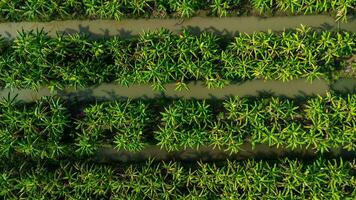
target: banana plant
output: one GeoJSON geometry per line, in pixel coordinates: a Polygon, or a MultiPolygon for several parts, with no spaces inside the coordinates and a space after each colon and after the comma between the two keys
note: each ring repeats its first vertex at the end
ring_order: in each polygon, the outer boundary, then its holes
{"type": "Polygon", "coordinates": [[[65,108],[61,100],[53,98],[42,98],[32,105],[27,105],[16,100],[16,95],[13,99],[9,94],[8,98],[5,98],[0,101],[1,117],[0,130],[1,128],[1,137],[4,143],[1,146],[2,156],[10,156],[15,153],[23,154],[35,158],[55,158],[69,152],[67,146],[62,143],[62,141],[65,136],[69,121],[69,113],[65,108]]]}
{"type": "Polygon", "coordinates": [[[142,150],[145,146],[144,138],[148,136],[143,134],[146,133],[148,123],[151,118],[147,105],[140,102],[131,103],[131,99],[126,101],[117,101],[113,103],[108,103],[96,104],[84,109],[85,118],[77,120],[77,139],[76,144],[78,153],[82,155],[89,155],[94,154],[99,147],[105,143],[114,145],[117,150],[123,149],[131,151],[137,151],[142,150]]]}
{"type": "Polygon", "coordinates": [[[347,22],[347,17],[349,10],[354,9],[356,5],[356,3],[354,1],[350,0],[341,0],[340,2],[339,0],[336,10],[337,10],[336,17],[336,21],[347,22]]]}
{"type": "Polygon", "coordinates": [[[155,133],[155,138],[159,141],[158,144],[161,148],[164,148],[170,151],[179,149],[180,148],[197,148],[205,144],[208,140],[208,129],[212,115],[210,106],[204,101],[200,103],[201,102],[195,102],[180,100],[171,105],[167,108],[161,114],[162,116],[161,123],[158,127],[158,129],[155,133]]]}
{"type": "Polygon", "coordinates": [[[178,13],[181,18],[188,18],[193,16],[195,12],[196,8],[196,3],[195,1],[187,0],[179,0],[177,1],[173,0],[169,0],[171,6],[174,11],[178,13]]]}
{"type": "Polygon", "coordinates": [[[54,198],[81,198],[112,199],[135,198],[166,199],[175,198],[179,199],[219,197],[230,198],[259,197],[267,199],[272,198],[282,199],[287,198],[314,198],[319,199],[323,197],[336,198],[353,198],[355,191],[355,186],[353,173],[355,164],[354,160],[332,159],[318,158],[308,162],[296,159],[278,159],[271,161],[258,161],[254,160],[236,161],[225,161],[218,163],[208,163],[200,161],[193,165],[189,165],[179,162],[155,162],[149,161],[145,163],[126,165],[93,164],[88,162],[63,160],[51,165],[40,161],[31,162],[26,160],[21,162],[2,162],[0,170],[2,187],[1,194],[7,198],[14,197],[43,199],[54,198]]]}
{"type": "Polygon", "coordinates": [[[219,16],[220,17],[226,17],[228,13],[229,8],[230,10],[230,5],[228,1],[224,0],[214,0],[212,4],[211,6],[210,4],[211,10],[212,8],[211,12],[215,15],[219,16]]]}
{"type": "Polygon", "coordinates": [[[355,4],[353,0],[306,0],[302,1],[294,0],[251,0],[247,1],[233,0],[211,0],[207,1],[203,0],[171,0],[167,1],[159,0],[135,0],[131,1],[125,0],[119,1],[115,0],[107,1],[79,0],[65,0],[61,1],[57,0],[50,1],[40,0],[18,1],[3,0],[0,5],[0,20],[5,21],[42,21],[72,19],[111,19],[120,20],[123,18],[148,17],[155,16],[174,16],[182,18],[193,17],[198,10],[205,10],[214,15],[219,17],[226,16],[231,10],[239,15],[245,12],[249,13],[252,9],[258,11],[260,15],[265,15],[266,13],[277,14],[281,13],[285,15],[326,13],[335,16],[336,20],[346,22],[349,14],[354,12],[355,4]]]}
{"type": "Polygon", "coordinates": [[[52,88],[63,88],[67,86],[85,87],[114,81],[127,86],[134,84],[151,84],[155,90],[164,90],[164,84],[178,82],[178,88],[185,88],[187,81],[204,81],[209,88],[223,87],[231,81],[258,79],[289,81],[298,78],[306,78],[311,81],[315,79],[335,79],[340,75],[340,71],[347,66],[346,59],[352,56],[355,48],[354,34],[348,33],[313,32],[308,27],[302,27],[294,31],[285,31],[280,34],[271,32],[248,34],[238,34],[233,40],[222,46],[222,38],[206,33],[196,36],[184,30],[179,36],[164,29],[143,33],[138,39],[124,40],[118,38],[108,39],[90,40],[87,35],[74,34],[68,35],[59,34],[57,38],[50,38],[42,31],[26,33],[20,32],[19,37],[8,44],[0,59],[1,70],[0,81],[4,87],[10,87],[38,89],[44,86],[52,88]]]}
{"type": "Polygon", "coordinates": [[[257,10],[260,14],[264,14],[272,9],[272,8],[274,1],[272,0],[251,0],[250,2],[253,7],[253,8],[257,9],[257,10]]]}

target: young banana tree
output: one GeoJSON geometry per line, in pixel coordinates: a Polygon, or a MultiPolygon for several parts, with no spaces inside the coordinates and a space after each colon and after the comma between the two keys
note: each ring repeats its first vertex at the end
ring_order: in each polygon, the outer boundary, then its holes
{"type": "Polygon", "coordinates": [[[213,10],[211,10],[214,16],[215,15],[216,15],[220,17],[226,17],[228,13],[228,11],[230,8],[229,1],[225,0],[213,0],[212,5],[211,3],[210,8],[213,10]]]}
{"type": "Polygon", "coordinates": [[[270,11],[273,7],[274,0],[251,0],[250,2],[253,8],[257,10],[260,14],[265,14],[265,13],[270,11]]]}
{"type": "Polygon", "coordinates": [[[197,1],[187,0],[169,0],[170,5],[173,10],[174,11],[178,13],[181,18],[189,18],[193,16],[196,10],[197,5],[196,2],[197,1]]]}
{"type": "Polygon", "coordinates": [[[84,109],[84,119],[78,119],[77,124],[77,142],[76,144],[78,147],[77,151],[81,154],[93,154],[102,144],[114,144],[116,149],[123,149],[131,151],[138,151],[143,149],[145,145],[144,139],[147,135],[148,124],[151,119],[151,115],[146,104],[142,102],[131,102],[131,100],[125,101],[118,101],[111,103],[96,104],[84,109]]]}
{"type": "Polygon", "coordinates": [[[0,127],[1,137],[4,142],[1,146],[1,151],[3,156],[10,156],[15,153],[23,154],[35,158],[56,158],[69,152],[67,147],[61,143],[67,132],[66,127],[68,127],[69,119],[69,114],[63,104],[63,102],[58,99],[52,98],[43,98],[37,101],[33,105],[20,103],[14,98],[9,97],[0,101],[1,119],[0,127]]]}

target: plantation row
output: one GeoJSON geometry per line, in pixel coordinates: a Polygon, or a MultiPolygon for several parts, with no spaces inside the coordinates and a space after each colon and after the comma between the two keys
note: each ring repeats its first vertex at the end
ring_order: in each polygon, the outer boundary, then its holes
{"type": "Polygon", "coordinates": [[[318,159],[307,163],[296,160],[283,159],[274,162],[262,161],[246,161],[242,162],[230,161],[214,164],[199,163],[193,166],[187,166],[177,162],[161,163],[148,162],[145,164],[125,166],[109,166],[86,163],[62,161],[58,163],[31,162],[22,160],[19,164],[2,162],[0,169],[0,195],[6,199],[356,199],[356,164],[355,160],[350,161],[318,159]]]}
{"type": "Polygon", "coordinates": [[[281,13],[289,15],[300,14],[306,14],[329,13],[336,17],[336,20],[346,21],[348,14],[355,13],[355,8],[356,4],[354,0],[298,0],[294,1],[278,0],[251,0],[247,1],[237,0],[133,0],[135,1],[124,0],[120,1],[116,0],[97,1],[87,0],[53,0],[49,1],[45,0],[33,0],[23,1],[3,0],[0,4],[0,20],[5,21],[38,20],[73,19],[79,18],[100,19],[113,19],[120,20],[121,18],[140,17],[160,17],[173,16],[186,18],[195,15],[198,10],[207,10],[210,15],[223,17],[229,15],[239,15],[252,12],[254,14],[268,15],[276,13],[281,13]]]}
{"type": "Polygon", "coordinates": [[[163,90],[163,84],[177,82],[177,89],[186,88],[185,81],[198,80],[204,81],[207,87],[222,87],[232,81],[236,81],[256,79],[279,80],[286,81],[299,78],[305,78],[312,80],[320,78],[331,79],[337,79],[342,71],[348,68],[347,59],[356,54],[356,33],[323,31],[317,32],[303,26],[293,31],[286,31],[281,33],[263,32],[248,34],[241,33],[228,41],[224,38],[210,33],[203,33],[197,36],[185,31],[181,34],[177,35],[163,29],[142,34],[137,38],[126,40],[118,38],[95,40],[89,40],[86,36],[77,34],[65,36],[59,34],[57,38],[50,38],[42,31],[26,33],[22,32],[13,42],[0,42],[0,86],[5,87],[30,88],[37,89],[44,85],[53,88],[62,88],[66,86],[80,86],[84,87],[99,84],[105,82],[115,82],[123,85],[140,84],[151,84],[155,90],[163,90]]]}
{"type": "Polygon", "coordinates": [[[344,98],[329,94],[325,97],[314,97],[302,103],[297,103],[292,100],[274,97],[257,99],[233,97],[226,100],[211,102],[204,100],[170,100],[158,99],[145,101],[141,100],[122,100],[89,104],[81,108],[79,104],[66,107],[65,103],[55,98],[44,98],[32,104],[17,103],[14,99],[5,99],[0,102],[0,151],[2,157],[8,157],[17,154],[21,154],[35,158],[57,158],[61,156],[93,156],[102,145],[111,145],[120,150],[140,151],[147,145],[157,145],[169,151],[179,150],[190,147],[197,148],[203,145],[212,145],[216,148],[222,148],[233,153],[238,152],[242,144],[249,142],[253,145],[262,143],[270,146],[285,147],[292,149],[309,147],[318,152],[328,151],[332,148],[342,147],[350,151],[356,150],[356,95],[349,95],[344,98]]]}

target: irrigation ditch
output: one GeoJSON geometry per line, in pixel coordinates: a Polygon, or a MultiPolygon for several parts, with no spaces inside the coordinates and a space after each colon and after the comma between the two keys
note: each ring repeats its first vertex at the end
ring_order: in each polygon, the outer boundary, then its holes
{"type": "Polygon", "coordinates": [[[125,19],[120,21],[110,20],[73,20],[42,22],[12,22],[0,23],[0,35],[11,40],[17,36],[17,32],[22,30],[27,31],[42,29],[50,36],[55,37],[57,33],[63,33],[67,34],[80,33],[87,34],[93,39],[119,36],[122,38],[127,38],[138,35],[144,31],[156,30],[160,28],[165,28],[175,33],[180,33],[184,28],[194,34],[198,34],[205,31],[213,32],[214,34],[233,37],[238,32],[252,33],[255,32],[271,30],[276,32],[285,30],[298,28],[302,24],[317,30],[343,30],[351,32],[356,32],[356,17],[352,16],[348,17],[348,23],[343,23],[335,22],[335,19],[327,15],[305,15],[303,16],[290,16],[268,17],[268,18],[252,16],[223,18],[205,17],[193,17],[183,21],[180,19],[125,19]]]}
{"type": "Polygon", "coordinates": [[[203,146],[198,149],[187,148],[183,150],[170,152],[157,146],[148,146],[143,150],[139,152],[132,152],[124,150],[116,150],[110,146],[105,146],[99,150],[93,159],[95,162],[106,163],[118,162],[123,163],[142,163],[148,160],[161,161],[171,161],[192,162],[196,161],[209,162],[218,162],[227,160],[234,160],[238,161],[250,159],[261,160],[277,159],[287,157],[287,158],[312,159],[322,156],[329,158],[336,158],[340,157],[346,160],[355,158],[356,152],[343,150],[342,148],[332,149],[328,152],[321,154],[322,153],[317,153],[310,148],[303,147],[299,149],[293,150],[281,147],[271,147],[265,144],[257,144],[253,149],[251,144],[247,143],[241,146],[241,150],[237,153],[230,153],[222,149],[218,149],[211,146],[203,146]]]}
{"type": "Polygon", "coordinates": [[[341,94],[351,94],[356,92],[356,79],[341,79],[332,83],[324,80],[315,80],[311,82],[304,79],[299,79],[286,82],[269,80],[255,80],[233,83],[222,88],[218,88],[208,89],[203,82],[196,81],[187,84],[189,90],[176,91],[174,83],[164,85],[166,91],[154,91],[151,85],[133,85],[128,87],[115,84],[103,84],[86,88],[77,88],[71,87],[51,92],[49,88],[43,87],[37,91],[29,89],[11,89],[7,88],[0,90],[0,98],[12,97],[17,96],[17,99],[26,102],[31,102],[45,96],[51,96],[55,95],[67,100],[85,101],[88,100],[114,100],[122,98],[142,99],[161,98],[205,99],[222,99],[231,96],[238,96],[242,97],[249,96],[280,96],[290,98],[297,98],[307,96],[314,96],[318,95],[323,96],[329,91],[341,94]]]}

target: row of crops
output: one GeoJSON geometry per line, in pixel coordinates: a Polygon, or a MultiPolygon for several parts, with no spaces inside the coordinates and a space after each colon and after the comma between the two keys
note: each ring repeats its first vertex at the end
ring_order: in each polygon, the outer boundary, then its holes
{"type": "Polygon", "coordinates": [[[138,37],[126,40],[117,38],[91,40],[85,35],[76,34],[70,35],[58,34],[57,38],[50,38],[44,31],[20,32],[18,37],[11,41],[1,40],[0,45],[0,87],[9,87],[39,89],[44,86],[48,86],[52,88],[62,88],[66,86],[84,87],[111,82],[128,86],[134,84],[151,84],[155,90],[164,90],[163,85],[167,83],[176,83],[176,88],[180,90],[186,88],[186,81],[203,81],[208,88],[221,88],[233,81],[242,81],[255,79],[276,80],[287,81],[300,78],[305,78],[309,80],[322,79],[334,80],[346,76],[354,78],[355,73],[343,73],[352,67],[348,61],[356,52],[356,34],[348,32],[315,31],[310,28],[302,26],[294,30],[277,33],[270,31],[250,34],[240,33],[232,38],[215,35],[207,32],[197,35],[184,31],[180,34],[175,34],[165,29],[143,33],[138,37]]]}
{"type": "Polygon", "coordinates": [[[305,148],[311,148],[322,153],[340,147],[350,151],[356,150],[356,95],[339,96],[330,94],[324,97],[315,97],[302,101],[274,97],[270,98],[248,98],[232,97],[228,99],[216,101],[200,100],[161,99],[145,100],[119,100],[112,102],[99,102],[82,105],[71,105],[55,97],[43,98],[33,103],[22,103],[10,98],[2,100],[0,106],[0,150],[1,156],[10,157],[14,155],[23,155],[34,158],[48,158],[55,159],[65,156],[93,156],[103,145],[110,145],[119,150],[138,151],[142,150],[148,145],[156,145],[169,151],[173,151],[188,148],[198,148],[204,145],[209,145],[235,153],[239,151],[242,144],[251,142],[252,146],[258,144],[265,144],[276,147],[286,147],[290,149],[305,148]]]}
{"type": "Polygon", "coordinates": [[[83,0],[54,0],[50,1],[44,0],[31,0],[23,1],[3,0],[0,4],[0,20],[4,21],[39,20],[72,19],[80,18],[93,19],[113,19],[120,20],[121,18],[144,17],[163,17],[170,16],[186,18],[196,15],[198,11],[205,10],[210,15],[221,17],[231,15],[256,14],[263,15],[280,14],[284,15],[305,14],[328,13],[335,16],[336,20],[346,21],[348,14],[355,13],[355,8],[356,4],[354,0],[121,0],[105,1],[83,0]]]}
{"type": "Polygon", "coordinates": [[[72,162],[63,160],[58,162],[40,162],[16,159],[13,163],[1,162],[0,175],[0,195],[8,199],[354,199],[356,195],[356,181],[355,177],[356,169],[356,162],[340,159],[328,160],[321,159],[305,162],[297,160],[284,159],[273,161],[246,161],[242,162],[230,161],[219,163],[199,163],[195,165],[189,165],[176,162],[155,163],[149,162],[143,164],[127,165],[103,165],[84,162],[72,162]]]}

